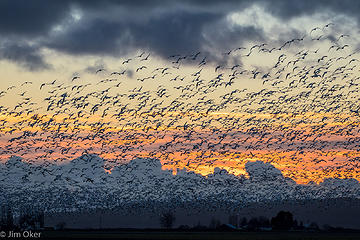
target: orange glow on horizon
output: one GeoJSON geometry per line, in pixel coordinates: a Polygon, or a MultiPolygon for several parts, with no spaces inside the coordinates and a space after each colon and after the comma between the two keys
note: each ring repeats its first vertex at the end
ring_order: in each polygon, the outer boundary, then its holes
{"type": "MultiPolygon", "coordinates": [[[[0,146],[3,150],[0,159],[3,163],[12,155],[19,155],[26,161],[36,162],[40,163],[46,161],[57,163],[69,161],[85,153],[94,153],[105,159],[112,166],[128,162],[137,157],[152,158],[158,158],[163,165],[163,169],[172,170],[175,175],[177,169],[185,169],[204,175],[212,174],[216,167],[222,168],[235,175],[247,175],[245,168],[246,162],[259,160],[273,165],[282,171],[283,175],[292,179],[301,184],[313,181],[318,183],[327,178],[335,177],[340,178],[354,178],[360,181],[360,170],[358,164],[360,157],[360,152],[349,149],[347,141],[360,137],[358,130],[360,122],[357,117],[349,114],[336,114],[332,113],[324,114],[308,113],[303,115],[293,114],[286,114],[274,115],[269,114],[221,113],[202,114],[196,113],[173,113],[165,114],[161,119],[164,123],[160,126],[156,126],[156,121],[148,128],[129,125],[110,117],[105,118],[95,115],[91,115],[78,118],[70,118],[66,115],[53,117],[49,115],[28,115],[8,116],[0,115],[0,120],[6,121],[0,128],[0,146]],[[181,126],[191,119],[200,115],[214,122],[212,128],[201,128],[197,124],[185,131],[181,126]],[[221,124],[225,117],[243,126],[236,131],[225,129],[221,124]],[[257,124],[242,124],[249,119],[261,119],[262,123],[261,129],[268,134],[262,136],[256,133],[257,124]],[[184,123],[167,127],[167,122],[180,115],[184,123]],[[350,125],[354,129],[346,136],[339,135],[337,131],[350,125]],[[326,142],[327,147],[320,150],[315,146],[319,142],[326,142]],[[319,131],[317,126],[323,126],[323,117],[328,117],[326,127],[319,131]],[[26,137],[26,141],[17,140],[25,132],[29,132],[26,137]],[[100,121],[111,123],[107,125],[95,124],[100,121]],[[294,145],[301,146],[303,150],[294,150],[294,145]],[[26,121],[26,127],[21,126],[26,121]]],[[[132,117],[141,125],[141,118],[132,117]]]]}

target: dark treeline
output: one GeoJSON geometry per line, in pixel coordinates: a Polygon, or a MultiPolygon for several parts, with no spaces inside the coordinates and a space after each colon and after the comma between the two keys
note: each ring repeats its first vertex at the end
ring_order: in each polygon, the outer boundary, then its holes
{"type": "MultiPolygon", "coordinates": [[[[269,218],[263,216],[248,218],[235,215],[230,215],[227,222],[225,223],[214,217],[210,221],[209,225],[204,225],[199,221],[196,225],[190,226],[185,224],[175,228],[176,217],[173,211],[165,211],[159,217],[159,222],[162,229],[170,230],[191,231],[271,231],[331,231],[344,230],[343,228],[333,227],[329,225],[320,226],[315,222],[305,223],[296,220],[291,212],[287,211],[279,211],[276,216],[269,218]]],[[[14,214],[10,206],[1,206],[0,219],[0,231],[7,230],[44,230],[44,212],[37,209],[28,208],[24,209],[18,214],[14,214]]],[[[73,227],[66,225],[66,228],[64,223],[59,223],[54,230],[63,230],[70,229],[73,227]]]]}
{"type": "Polygon", "coordinates": [[[248,218],[244,217],[240,217],[237,215],[230,215],[227,223],[224,223],[214,217],[210,221],[210,225],[203,225],[199,222],[195,226],[183,225],[180,226],[176,229],[174,229],[173,226],[176,220],[174,213],[168,211],[162,214],[159,219],[162,228],[167,229],[179,230],[212,231],[214,230],[219,231],[323,231],[344,230],[343,228],[335,227],[329,225],[325,225],[320,227],[316,222],[306,223],[305,224],[301,221],[297,221],[294,217],[292,213],[287,211],[281,211],[277,213],[277,215],[271,218],[267,218],[263,216],[248,218]]]}
{"type": "Polygon", "coordinates": [[[14,214],[11,207],[7,206],[3,205],[5,206],[1,206],[0,219],[0,230],[40,230],[44,228],[44,212],[40,210],[36,209],[33,209],[29,208],[21,210],[19,214],[14,214]]]}

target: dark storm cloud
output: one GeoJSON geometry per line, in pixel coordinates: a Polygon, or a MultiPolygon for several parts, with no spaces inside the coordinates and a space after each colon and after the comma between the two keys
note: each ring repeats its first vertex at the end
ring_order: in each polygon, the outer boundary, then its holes
{"type": "Polygon", "coordinates": [[[63,4],[59,1],[55,1],[37,0],[33,1],[23,0],[2,0],[0,3],[0,32],[1,36],[16,35],[20,37],[39,37],[47,34],[51,27],[58,23],[63,19],[68,16],[70,8],[70,4],[63,4]]]}
{"type": "Polygon", "coordinates": [[[70,5],[68,4],[63,4],[59,1],[51,1],[51,2],[44,0],[30,1],[24,0],[4,0],[0,2],[0,59],[14,62],[31,71],[37,71],[50,68],[50,65],[44,61],[43,57],[40,53],[41,46],[38,44],[30,44],[29,41],[36,42],[46,36],[53,26],[59,23],[69,15],[70,5]]]}
{"type": "Polygon", "coordinates": [[[250,39],[254,36],[259,36],[261,32],[251,27],[243,27],[238,26],[233,29],[229,30],[226,22],[222,21],[225,14],[208,11],[198,12],[183,10],[170,11],[156,15],[151,14],[143,21],[133,21],[126,19],[120,21],[116,21],[112,18],[108,19],[85,19],[77,23],[75,27],[66,32],[54,36],[48,43],[48,47],[74,54],[94,54],[121,55],[126,54],[134,50],[139,49],[150,51],[165,58],[173,54],[189,54],[204,50],[204,46],[213,45],[222,46],[227,50],[232,43],[244,39],[250,39]]]}
{"type": "Polygon", "coordinates": [[[31,71],[37,71],[51,68],[51,66],[43,60],[43,58],[39,51],[38,47],[34,46],[31,46],[27,44],[9,43],[4,43],[0,48],[0,59],[5,59],[9,61],[14,62],[31,71]]]}
{"type": "MultiPolygon", "coordinates": [[[[146,50],[163,57],[173,54],[186,54],[207,49],[228,49],[238,45],[247,40],[259,40],[264,39],[262,29],[257,29],[253,27],[237,26],[233,29],[226,23],[225,18],[230,12],[244,10],[254,4],[263,5],[264,9],[276,17],[286,20],[294,17],[322,12],[330,12],[352,16],[359,20],[360,1],[312,0],[279,0],[267,1],[263,0],[223,1],[218,0],[202,1],[149,1],[141,0],[137,1],[129,0],[123,1],[105,0],[99,1],[91,0],[87,1],[75,0],[56,0],[52,1],[40,0],[31,1],[23,0],[2,0],[0,4],[0,36],[1,58],[17,62],[33,70],[39,70],[48,66],[38,52],[43,46],[73,55],[101,55],[122,56],[138,49],[146,50]],[[74,10],[80,11],[82,18],[78,21],[73,20],[72,15],[74,10]],[[63,26],[63,30],[56,33],[52,30],[59,25],[63,26]],[[37,48],[29,44],[29,42],[36,42],[37,48]],[[13,42],[5,47],[4,42],[13,42]]],[[[220,60],[213,53],[209,52],[211,60],[220,60]]]]}
{"type": "Polygon", "coordinates": [[[66,52],[72,54],[82,54],[113,55],[117,55],[117,51],[114,51],[118,46],[116,42],[122,36],[123,32],[123,27],[121,23],[118,24],[101,19],[95,19],[88,22],[82,22],[77,25],[64,33],[56,34],[51,38],[47,40],[46,46],[55,49],[66,52]]]}
{"type": "Polygon", "coordinates": [[[261,2],[266,5],[266,10],[270,13],[276,16],[284,19],[288,19],[299,16],[306,15],[310,15],[315,13],[319,13],[329,11],[336,13],[344,14],[356,17],[359,22],[360,18],[360,15],[358,14],[360,9],[360,1],[354,0],[301,0],[303,1],[295,0],[274,0],[270,1],[262,0],[261,2]]]}
{"type": "Polygon", "coordinates": [[[167,13],[161,16],[151,19],[147,24],[133,26],[131,32],[134,37],[134,44],[137,46],[141,46],[154,51],[163,56],[167,56],[178,53],[183,54],[192,53],[201,50],[202,45],[206,44],[206,39],[204,38],[203,31],[204,26],[215,24],[222,16],[221,14],[204,12],[202,13],[197,13],[181,11],[179,12],[167,13]]]}

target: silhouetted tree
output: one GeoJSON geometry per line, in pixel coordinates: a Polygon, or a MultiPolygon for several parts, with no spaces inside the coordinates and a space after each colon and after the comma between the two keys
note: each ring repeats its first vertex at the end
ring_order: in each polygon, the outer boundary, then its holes
{"type": "Polygon", "coordinates": [[[180,225],[178,229],[181,230],[188,230],[191,228],[187,225],[180,225]]]}
{"type": "Polygon", "coordinates": [[[297,229],[298,227],[299,229],[299,225],[297,220],[295,218],[293,225],[293,227],[297,229]]]}
{"type": "Polygon", "coordinates": [[[309,227],[309,229],[317,231],[319,230],[319,227],[317,223],[316,222],[312,222],[309,227]]]}
{"type": "Polygon", "coordinates": [[[298,228],[302,230],[303,228],[304,230],[304,225],[302,221],[300,221],[298,228]]]}
{"type": "Polygon", "coordinates": [[[239,226],[244,227],[246,227],[248,223],[247,220],[246,216],[245,218],[244,216],[240,221],[240,222],[239,226]]]}
{"type": "Polygon", "coordinates": [[[292,213],[285,211],[280,211],[277,215],[277,216],[272,218],[271,221],[271,225],[274,230],[288,230],[292,228],[294,224],[293,217],[292,213]]]}
{"type": "MultiPolygon", "coordinates": [[[[270,220],[263,216],[262,216],[255,218],[251,218],[248,223],[243,225],[243,228],[246,224],[246,228],[249,230],[260,230],[262,228],[266,228],[270,227],[270,220]]],[[[244,224],[246,221],[245,219],[244,224]]]]}
{"type": "Polygon", "coordinates": [[[213,217],[210,222],[209,227],[210,229],[214,229],[218,228],[221,224],[221,222],[217,219],[213,217]]]}
{"type": "Polygon", "coordinates": [[[0,225],[0,229],[1,231],[4,227],[6,223],[6,215],[5,206],[1,206],[1,214],[0,225]]]}
{"type": "Polygon", "coordinates": [[[229,218],[229,224],[234,225],[232,226],[238,227],[238,216],[236,215],[230,215],[229,218]]]}
{"type": "Polygon", "coordinates": [[[55,226],[55,230],[64,230],[66,226],[66,223],[64,222],[58,222],[55,226]]]}
{"type": "Polygon", "coordinates": [[[171,212],[170,211],[163,213],[160,217],[160,225],[165,228],[170,229],[171,229],[176,219],[174,214],[171,212]]]}
{"type": "Polygon", "coordinates": [[[14,222],[12,210],[9,206],[7,209],[6,223],[6,227],[9,229],[13,228],[14,226],[14,222]]]}
{"type": "Polygon", "coordinates": [[[326,231],[329,231],[333,228],[328,224],[324,224],[322,227],[322,229],[326,231]]]}
{"type": "Polygon", "coordinates": [[[261,227],[266,228],[271,226],[269,219],[263,216],[260,216],[258,219],[259,227],[261,227]]]}
{"type": "Polygon", "coordinates": [[[248,223],[247,228],[247,229],[252,230],[258,230],[259,228],[259,222],[257,218],[255,217],[253,218],[251,218],[248,223]]]}
{"type": "Polygon", "coordinates": [[[3,230],[8,230],[12,229],[12,231],[15,227],[14,224],[14,220],[12,210],[10,206],[2,206],[1,210],[0,229],[3,230]]]}
{"type": "Polygon", "coordinates": [[[20,217],[19,220],[19,227],[24,230],[33,229],[38,229],[43,227],[44,225],[44,216],[43,212],[40,212],[29,210],[22,212],[20,217]]]}

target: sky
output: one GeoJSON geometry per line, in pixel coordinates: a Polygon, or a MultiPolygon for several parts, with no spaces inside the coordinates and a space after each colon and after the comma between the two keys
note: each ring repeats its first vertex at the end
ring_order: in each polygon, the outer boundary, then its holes
{"type": "Polygon", "coordinates": [[[0,131],[1,161],[5,162],[11,155],[20,155],[24,160],[39,164],[50,163],[60,164],[88,152],[98,154],[109,162],[108,169],[137,157],[155,157],[161,160],[164,168],[174,169],[183,168],[206,175],[219,166],[236,175],[246,174],[244,167],[246,162],[258,160],[271,163],[289,177],[300,183],[319,182],[328,177],[353,178],[360,180],[359,117],[358,97],[359,67],[359,19],[360,1],[261,0],[249,1],[82,1],[78,0],[50,1],[3,0],[0,5],[0,131]]]}

